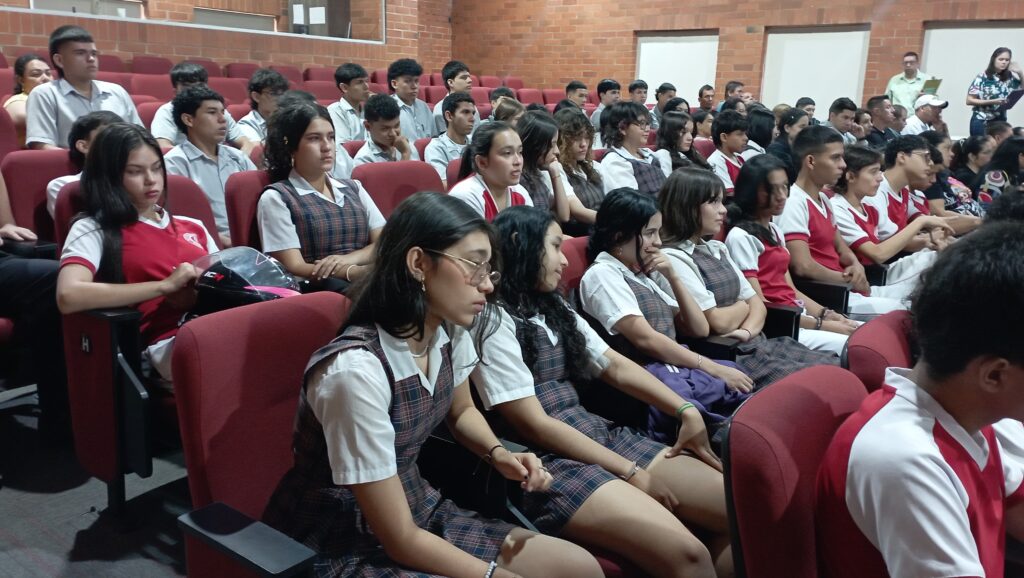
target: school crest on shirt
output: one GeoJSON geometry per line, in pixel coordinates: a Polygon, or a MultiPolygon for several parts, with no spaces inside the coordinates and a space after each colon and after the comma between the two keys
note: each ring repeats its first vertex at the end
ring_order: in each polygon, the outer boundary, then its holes
{"type": "Polygon", "coordinates": [[[183,239],[187,242],[201,249],[205,248],[200,242],[198,235],[196,233],[188,232],[182,235],[183,239]]]}

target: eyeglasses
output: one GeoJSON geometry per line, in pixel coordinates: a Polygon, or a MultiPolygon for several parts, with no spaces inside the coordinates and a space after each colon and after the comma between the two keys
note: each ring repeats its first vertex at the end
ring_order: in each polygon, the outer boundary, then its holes
{"type": "Polygon", "coordinates": [[[651,128],[651,124],[648,122],[639,121],[635,121],[631,123],[629,123],[638,127],[642,130],[647,130],[651,128]]]}
{"type": "Polygon", "coordinates": [[[488,278],[492,284],[496,285],[500,281],[501,273],[497,271],[491,271],[491,266],[489,262],[484,262],[480,263],[444,252],[435,250],[425,249],[426,252],[446,257],[457,263],[462,269],[462,264],[466,264],[473,267],[467,271],[465,269],[463,273],[468,273],[468,277],[465,282],[472,286],[478,286],[483,283],[484,279],[488,278]]]}
{"type": "Polygon", "coordinates": [[[927,164],[933,164],[930,152],[924,151],[914,151],[910,154],[913,156],[920,156],[924,160],[925,160],[927,164]]]}

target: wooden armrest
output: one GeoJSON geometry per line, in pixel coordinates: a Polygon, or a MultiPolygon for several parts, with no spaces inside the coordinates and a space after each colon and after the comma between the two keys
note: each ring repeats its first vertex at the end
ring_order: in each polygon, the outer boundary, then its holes
{"type": "Polygon", "coordinates": [[[791,337],[794,339],[799,339],[800,319],[803,309],[793,306],[766,303],[767,314],[763,330],[766,337],[791,337]]]}
{"type": "Polygon", "coordinates": [[[848,306],[850,285],[818,281],[803,278],[793,277],[795,288],[820,304],[833,310],[844,314],[848,312],[848,306]]]}

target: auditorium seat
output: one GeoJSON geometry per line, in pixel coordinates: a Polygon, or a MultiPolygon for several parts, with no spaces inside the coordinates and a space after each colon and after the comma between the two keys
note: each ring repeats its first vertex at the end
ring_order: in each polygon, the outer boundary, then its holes
{"type": "Polygon", "coordinates": [[[424,73],[419,76],[419,86],[431,86],[438,85],[433,82],[431,73],[424,73]]]}
{"type": "Polygon", "coordinates": [[[589,265],[589,261],[587,257],[587,248],[589,237],[580,237],[567,238],[562,245],[562,251],[567,261],[567,266],[563,271],[560,283],[560,289],[567,298],[578,288],[582,278],[589,265]]]}
{"type": "Polygon", "coordinates": [[[97,80],[114,83],[120,86],[130,93],[131,93],[131,81],[134,74],[121,71],[111,71],[101,70],[97,72],[97,80]]]}
{"type": "MultiPolygon", "coordinates": [[[[4,102],[10,96],[13,85],[14,74],[13,73],[13,68],[0,68],[0,89],[7,97],[4,98],[4,102]]],[[[0,108],[2,108],[2,102],[0,102],[0,108]]]]}
{"type": "Polygon", "coordinates": [[[320,67],[308,67],[303,72],[303,81],[325,81],[334,84],[334,76],[335,70],[334,68],[320,67]]]}
{"type": "Polygon", "coordinates": [[[515,90],[521,89],[525,87],[525,85],[522,79],[518,77],[512,76],[506,76],[503,80],[504,86],[511,88],[515,90]]]}
{"type": "Polygon", "coordinates": [[[596,106],[600,105],[600,98],[595,88],[595,90],[588,91],[587,102],[596,106]]]}
{"type": "Polygon", "coordinates": [[[251,112],[251,106],[247,98],[246,101],[235,104],[231,104],[226,107],[227,111],[231,114],[232,118],[237,121],[239,120],[251,112]]]}
{"type": "Polygon", "coordinates": [[[33,230],[41,240],[50,241],[55,240],[54,222],[46,209],[46,187],[52,179],[78,172],[70,162],[67,149],[50,149],[48,150],[19,150],[7,155],[0,164],[0,169],[7,187],[14,220],[18,225],[33,230]]]}
{"type": "Polygon", "coordinates": [[[480,86],[490,89],[495,88],[502,86],[501,80],[499,77],[491,75],[480,75],[480,86]]]}
{"type": "Polygon", "coordinates": [[[544,104],[542,92],[538,89],[528,88],[521,88],[516,90],[517,98],[524,106],[531,104],[544,104]]]}
{"type": "Polygon", "coordinates": [[[425,161],[425,151],[427,146],[432,139],[428,137],[426,138],[417,139],[414,143],[417,152],[420,160],[425,161]]]}
{"type": "Polygon", "coordinates": [[[218,77],[211,77],[208,81],[209,87],[223,96],[227,105],[249,103],[248,82],[246,79],[218,77]]]}
{"type": "Polygon", "coordinates": [[[694,148],[703,155],[705,159],[715,152],[716,148],[713,141],[711,139],[703,138],[698,138],[693,141],[694,148]]]}
{"type": "Polygon", "coordinates": [[[479,107],[481,105],[485,104],[489,104],[489,95],[490,89],[482,87],[477,87],[475,86],[471,88],[471,95],[475,104],[479,107]]]}
{"type": "MultiPolygon", "coordinates": [[[[0,105],[0,163],[8,154],[21,150],[21,144],[18,142],[16,129],[13,121],[6,109],[0,105]]],[[[11,69],[1,69],[5,71],[11,69]]]]}
{"type": "Polygon", "coordinates": [[[425,102],[433,108],[435,104],[442,101],[446,97],[448,93],[447,89],[441,86],[430,86],[426,87],[426,95],[425,102]]]}
{"type": "Polygon", "coordinates": [[[857,329],[848,339],[841,357],[842,365],[847,368],[861,380],[870,392],[882,387],[886,368],[891,367],[911,368],[914,363],[914,355],[909,337],[912,330],[911,319],[908,311],[894,311],[874,318],[857,329]]]}
{"type": "Polygon", "coordinates": [[[129,95],[137,109],[142,104],[148,103],[159,102],[159,100],[154,97],[147,95],[129,95]]]}
{"type": "Polygon", "coordinates": [[[425,191],[444,192],[443,185],[435,169],[424,161],[398,161],[386,163],[371,163],[360,165],[353,170],[352,178],[359,181],[367,191],[385,218],[389,218],[394,209],[405,199],[418,192],[425,191]]]}
{"type": "Polygon", "coordinates": [[[461,158],[451,159],[447,167],[446,174],[446,184],[449,192],[459,181],[458,176],[461,166],[462,161],[461,158]]]}
{"type": "Polygon", "coordinates": [[[3,53],[0,53],[0,69],[7,69],[8,65],[7,60],[3,53]]]}
{"type": "Polygon", "coordinates": [[[387,69],[377,69],[371,72],[370,82],[381,84],[388,86],[387,75],[387,69]]]}
{"type": "Polygon", "coordinates": [[[143,124],[147,129],[151,128],[156,112],[164,103],[160,101],[152,102],[153,101],[137,104],[137,111],[143,124]]]}
{"type": "Polygon", "coordinates": [[[130,70],[132,73],[150,75],[167,75],[173,66],[173,62],[165,57],[144,55],[135,55],[132,60],[130,70]]]}
{"type": "Polygon", "coordinates": [[[99,54],[98,59],[99,71],[118,72],[126,72],[126,67],[125,62],[118,56],[111,54],[99,54]]]}
{"type": "Polygon", "coordinates": [[[256,70],[260,68],[259,63],[242,63],[236,62],[234,63],[228,63],[225,67],[226,76],[230,78],[242,78],[248,80],[256,70]]]}
{"type": "Polygon", "coordinates": [[[851,372],[832,366],[817,366],[798,371],[756,393],[737,409],[728,425],[723,444],[723,459],[728,514],[732,531],[732,547],[737,576],[807,578],[818,577],[814,522],[814,498],[819,465],[836,430],[850,414],[857,410],[867,394],[863,384],[851,372]]]}
{"type": "Polygon", "coordinates": [[[652,150],[657,150],[656,144],[658,135],[657,130],[649,130],[646,146],[652,150]]]}
{"type": "Polygon", "coordinates": [[[259,199],[263,191],[270,183],[268,174],[262,170],[235,172],[228,179],[225,185],[225,199],[231,239],[234,246],[248,246],[258,250],[262,250],[257,223],[257,209],[259,199]]]}
{"type": "Polygon", "coordinates": [[[489,102],[485,103],[481,103],[476,105],[477,110],[481,120],[486,119],[490,117],[492,113],[492,108],[489,102]]]}
{"type": "Polygon", "coordinates": [[[447,88],[441,72],[435,72],[430,74],[430,85],[442,87],[447,88]]]}
{"type": "Polygon", "coordinates": [[[593,161],[598,163],[602,161],[607,152],[607,149],[600,148],[602,149],[593,149],[592,152],[593,157],[593,161]]]}
{"type": "Polygon", "coordinates": [[[272,65],[271,69],[275,70],[282,74],[286,78],[297,85],[301,85],[303,80],[301,71],[297,67],[289,65],[272,65]]]}
{"type": "Polygon", "coordinates": [[[544,105],[545,108],[548,112],[553,114],[555,110],[556,104],[554,103],[549,103],[544,105]]]}
{"type": "Polygon", "coordinates": [[[543,89],[542,92],[544,104],[548,104],[555,105],[562,100],[566,98],[564,90],[554,89],[543,89]]]}
{"type": "Polygon", "coordinates": [[[207,72],[210,79],[223,77],[224,75],[221,66],[214,61],[209,59],[193,58],[188,58],[186,61],[202,66],[207,72]]]}
{"type": "Polygon", "coordinates": [[[250,159],[254,165],[260,168],[264,167],[264,148],[263,144],[256,144],[251,150],[249,154],[250,159]]]}
{"type": "Polygon", "coordinates": [[[175,91],[168,74],[147,74],[137,73],[132,76],[130,94],[137,94],[148,95],[166,102],[172,100],[175,95],[175,91]]]}
{"type": "Polygon", "coordinates": [[[582,106],[588,118],[596,111],[597,107],[598,106],[590,103],[586,103],[582,106]]]}
{"type": "Polygon", "coordinates": [[[354,158],[358,151],[365,143],[365,141],[357,140],[347,141],[342,145],[350,157],[354,158]]]}
{"type": "Polygon", "coordinates": [[[369,84],[369,90],[374,94],[382,94],[386,95],[390,94],[387,83],[379,83],[373,82],[369,84]]]}
{"type": "Polygon", "coordinates": [[[481,86],[480,80],[478,76],[474,74],[470,74],[471,80],[471,86],[477,87],[481,86]]]}
{"type": "Polygon", "coordinates": [[[312,94],[318,99],[323,99],[336,100],[340,97],[340,93],[337,87],[333,81],[327,81],[307,80],[302,83],[302,89],[312,94]]]}

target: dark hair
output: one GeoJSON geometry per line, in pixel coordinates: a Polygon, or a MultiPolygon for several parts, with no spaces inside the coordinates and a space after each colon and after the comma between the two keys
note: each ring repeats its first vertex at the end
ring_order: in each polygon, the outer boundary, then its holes
{"type": "Polygon", "coordinates": [[[985,131],[987,135],[993,137],[993,138],[1006,132],[1012,132],[1013,128],[1009,122],[998,120],[988,121],[986,125],[985,131]]]}
{"type": "Polygon", "coordinates": [[[318,104],[316,97],[312,94],[306,91],[295,89],[287,91],[278,98],[278,108],[289,106],[294,106],[300,104],[318,104]]]}
{"type": "Polygon", "coordinates": [[[701,205],[723,198],[725,191],[723,183],[713,172],[696,168],[683,168],[671,173],[663,185],[658,195],[662,219],[661,237],[664,243],[669,244],[679,243],[691,239],[702,232],[701,205]]]}
{"type": "Polygon", "coordinates": [[[865,109],[858,108],[855,112],[854,118],[854,122],[860,124],[860,123],[865,114],[870,118],[873,116],[869,110],[865,109]]]}
{"type": "MultiPolygon", "coordinates": [[[[587,252],[588,261],[593,261],[601,252],[608,251],[632,238],[638,238],[649,221],[659,210],[655,200],[652,196],[639,193],[636,189],[626,188],[618,188],[611,191],[605,196],[597,213],[593,230],[588,243],[587,252]]],[[[637,261],[642,262],[639,253],[639,242],[637,248],[637,261]]]]}
{"type": "Polygon", "coordinates": [[[749,139],[764,148],[771,144],[776,126],[776,122],[775,115],[767,109],[760,106],[753,107],[749,110],[746,118],[748,125],[747,134],[749,139]]]}
{"type": "Polygon", "coordinates": [[[208,71],[198,63],[183,61],[174,65],[169,72],[171,83],[176,88],[181,84],[195,85],[198,84],[206,84],[208,81],[208,71]]]}
{"type": "Polygon", "coordinates": [[[1024,137],[1013,136],[1004,140],[996,149],[991,160],[978,174],[978,178],[983,180],[989,172],[1002,171],[1006,173],[1011,184],[1016,185],[1021,184],[1020,176],[1021,172],[1019,157],[1024,153],[1024,137]]]}
{"type": "Polygon", "coordinates": [[[667,92],[677,92],[676,88],[672,83],[665,82],[658,86],[655,92],[656,97],[667,92]]]}
{"type": "Polygon", "coordinates": [[[573,169],[579,168],[583,173],[587,181],[594,184],[600,185],[602,181],[599,173],[594,169],[592,160],[588,150],[588,157],[577,163],[570,149],[572,142],[582,137],[587,139],[592,146],[593,137],[595,132],[593,126],[586,117],[575,105],[572,109],[557,110],[554,117],[559,129],[559,144],[561,164],[567,169],[567,178],[573,179],[573,169]]]}
{"type": "Polygon", "coordinates": [[[50,35],[48,48],[50,61],[61,77],[63,77],[63,68],[57,64],[53,56],[58,53],[64,44],[71,42],[90,43],[94,43],[94,40],[90,33],[83,28],[76,25],[64,25],[55,29],[50,35]]]}
{"type": "Polygon", "coordinates": [[[176,95],[172,101],[172,113],[175,126],[184,134],[188,134],[189,128],[181,118],[182,114],[186,114],[194,116],[201,106],[203,102],[213,100],[224,104],[224,97],[204,84],[201,84],[187,88],[176,95]]]}
{"type": "Polygon", "coordinates": [[[446,63],[442,68],[441,73],[445,88],[448,88],[448,82],[455,79],[457,77],[463,72],[470,72],[469,68],[464,62],[453,60],[446,63]]]}
{"type": "Polygon", "coordinates": [[[500,97],[506,97],[515,100],[516,96],[514,90],[508,87],[503,86],[501,87],[497,87],[493,89],[489,92],[489,100],[493,102],[497,100],[500,97]]]}
{"type": "Polygon", "coordinates": [[[692,113],[692,117],[695,124],[694,129],[694,135],[696,136],[697,129],[697,125],[701,124],[710,116],[714,120],[715,115],[712,111],[702,110],[704,109],[699,109],[692,113]]]}
{"type": "Polygon", "coordinates": [[[400,108],[395,99],[387,95],[379,94],[375,94],[368,99],[364,107],[364,118],[367,122],[390,121],[400,117],[400,108]]]}
{"type": "Polygon", "coordinates": [[[497,292],[498,304],[523,323],[517,325],[517,340],[522,348],[523,362],[537,375],[537,362],[538,346],[531,318],[542,314],[545,321],[564,345],[564,362],[570,381],[582,384],[588,377],[586,342],[576,325],[575,314],[557,292],[544,292],[537,289],[538,280],[545,272],[543,263],[547,230],[554,221],[551,212],[528,206],[515,206],[501,212],[494,221],[503,264],[502,281],[497,292]]]}
{"type": "Polygon", "coordinates": [[[894,113],[895,118],[906,118],[908,111],[904,106],[897,104],[893,104],[894,113]]]}
{"type": "Polygon", "coordinates": [[[745,87],[745,83],[735,80],[727,82],[725,89],[725,94],[727,96],[739,89],[745,87]]]}
{"type": "Polygon", "coordinates": [[[464,93],[451,93],[446,96],[442,102],[442,117],[445,118],[446,125],[449,124],[446,114],[450,112],[454,118],[460,104],[467,103],[475,108],[475,103],[470,94],[464,93]]]}
{"type": "Polygon", "coordinates": [[[525,111],[530,112],[535,112],[548,113],[546,105],[539,103],[534,102],[529,104],[525,106],[525,111]]]}
{"type": "Polygon", "coordinates": [[[681,105],[685,104],[685,111],[678,111],[689,113],[690,109],[690,106],[688,102],[685,98],[679,97],[678,96],[666,101],[666,102],[663,108],[663,112],[674,111],[681,105]]]}
{"type": "Polygon", "coordinates": [[[531,111],[526,113],[518,123],[516,129],[522,141],[523,151],[523,165],[520,183],[537,199],[536,193],[541,192],[540,198],[547,197],[546,185],[541,180],[541,163],[551,150],[553,140],[558,132],[558,127],[550,114],[531,111]]]}
{"type": "Polygon", "coordinates": [[[650,112],[644,105],[630,101],[622,101],[604,109],[600,120],[602,141],[606,148],[620,147],[624,141],[624,137],[620,130],[626,125],[644,120],[649,122],[650,112]]]}
{"type": "Polygon", "coordinates": [[[519,101],[512,98],[507,98],[498,103],[494,108],[492,112],[492,117],[494,121],[505,120],[509,122],[515,117],[525,112],[526,108],[519,101]]]}
{"type": "Polygon", "coordinates": [[[704,92],[709,90],[714,91],[714,87],[710,85],[706,84],[702,86],[701,86],[699,90],[698,91],[698,98],[702,97],[704,92]]]}
{"type": "Polygon", "coordinates": [[[130,153],[139,147],[148,146],[160,160],[164,183],[164,193],[159,203],[163,205],[167,194],[166,185],[167,181],[162,152],[154,137],[144,128],[130,123],[118,122],[109,125],[98,134],[92,145],[104,153],[87,155],[81,178],[81,190],[85,208],[83,215],[91,217],[98,223],[103,235],[103,246],[101,264],[96,276],[105,282],[116,283],[124,282],[122,262],[122,229],[138,221],[139,213],[123,184],[124,172],[130,153]]]}
{"type": "Polygon", "coordinates": [[[823,153],[828,144],[844,142],[841,134],[833,128],[821,125],[812,125],[799,132],[792,145],[793,159],[798,172],[801,170],[805,158],[809,155],[815,155],[823,153]]]}
{"type": "Polygon", "coordinates": [[[1017,366],[1024,364],[1024,343],[1018,330],[1024,319],[1024,293],[1020,289],[1024,282],[1024,225],[1018,222],[1002,222],[984,226],[941,252],[932,266],[924,273],[920,284],[912,299],[911,312],[914,333],[921,351],[920,358],[932,379],[942,380],[964,370],[971,361],[980,356],[1004,357],[1017,366]]]}
{"type": "Polygon", "coordinates": [[[909,56],[913,56],[916,60],[920,60],[920,57],[918,53],[914,51],[909,51],[905,53],[904,52],[903,58],[905,58],[909,56]]]}
{"type": "Polygon", "coordinates": [[[68,138],[68,150],[69,160],[78,170],[83,170],[86,158],[76,147],[77,140],[87,140],[91,132],[98,128],[107,126],[116,123],[121,123],[125,121],[118,115],[110,111],[101,110],[88,113],[76,119],[70,130],[68,138]]]}
{"type": "Polygon", "coordinates": [[[832,102],[828,114],[833,115],[839,114],[844,111],[856,112],[858,107],[850,98],[845,97],[841,97],[832,102]]]}
{"type": "Polygon", "coordinates": [[[747,119],[734,110],[724,110],[716,116],[712,126],[712,140],[716,147],[721,147],[721,134],[739,131],[746,133],[749,126],[747,119]]]}
{"type": "Polygon", "coordinates": [[[349,84],[360,78],[368,78],[369,74],[361,64],[348,62],[337,67],[334,73],[335,84],[349,84]]]}
{"type": "Polygon", "coordinates": [[[631,93],[641,89],[646,90],[649,88],[647,83],[641,79],[637,79],[630,83],[627,90],[631,93]]]}
{"type": "Polygon", "coordinates": [[[784,112],[778,119],[779,138],[788,138],[787,136],[786,129],[798,123],[803,118],[808,117],[808,115],[805,111],[798,107],[791,107],[784,112]]]}
{"type": "Polygon", "coordinates": [[[881,152],[877,150],[866,146],[858,145],[852,145],[845,148],[844,159],[846,167],[833,189],[837,194],[845,194],[848,189],[848,184],[847,174],[852,173],[857,174],[862,170],[872,165],[877,164],[881,165],[883,161],[883,156],[881,152]]]}
{"type": "Polygon", "coordinates": [[[34,53],[29,53],[19,56],[15,62],[13,71],[14,77],[13,95],[21,94],[24,90],[21,84],[18,80],[18,77],[23,77],[25,73],[25,69],[29,63],[37,60],[46,63],[49,67],[49,63],[45,58],[34,53]]]}
{"type": "Polygon", "coordinates": [[[780,159],[769,154],[762,154],[752,158],[742,166],[734,184],[734,194],[730,201],[728,218],[731,225],[747,232],[768,246],[779,246],[779,243],[769,229],[758,222],[760,210],[770,206],[770,184],[767,177],[776,170],[786,171],[786,166],[780,159]],[[762,203],[760,196],[762,190],[768,193],[762,203]]]}
{"type": "Polygon", "coordinates": [[[695,164],[703,168],[711,168],[707,161],[699,151],[692,144],[688,151],[677,150],[679,138],[687,123],[694,121],[688,114],[677,111],[671,111],[663,114],[657,133],[657,148],[669,151],[672,163],[671,171],[691,164],[695,164]]]}
{"type": "Polygon", "coordinates": [[[989,206],[985,215],[985,224],[1001,221],[1009,221],[1024,222],[1024,193],[1016,190],[1010,190],[996,197],[989,206]]]}
{"type": "Polygon", "coordinates": [[[564,109],[570,109],[579,114],[581,109],[572,101],[568,99],[561,99],[555,106],[551,114],[556,114],[564,109]]]}
{"type": "Polygon", "coordinates": [[[476,156],[488,156],[492,148],[494,139],[497,135],[506,131],[516,131],[511,124],[496,120],[480,126],[474,133],[473,137],[463,151],[457,181],[461,181],[473,173],[477,172],[475,161],[476,156]]]}
{"type": "Polygon", "coordinates": [[[746,110],[746,103],[741,99],[737,97],[730,97],[725,100],[720,108],[720,112],[731,111],[738,111],[739,106],[742,104],[746,110]]]}
{"type": "Polygon", "coordinates": [[[940,145],[944,142],[951,139],[947,134],[939,132],[935,130],[927,130],[917,135],[927,141],[931,146],[936,147],[940,145]]]}
{"type": "Polygon", "coordinates": [[[578,80],[572,80],[566,85],[565,90],[566,94],[580,89],[587,90],[587,86],[582,82],[578,80]]]}
{"type": "Polygon", "coordinates": [[[423,74],[423,68],[416,60],[409,58],[403,58],[395,61],[390,64],[387,70],[387,79],[389,87],[394,80],[403,76],[410,76],[416,78],[423,74]]]}
{"type": "MultiPolygon", "coordinates": [[[[353,288],[354,301],[345,326],[376,324],[393,336],[401,338],[419,338],[423,336],[428,311],[425,294],[421,289],[421,284],[409,272],[406,259],[408,251],[419,246],[435,263],[440,257],[430,251],[445,251],[471,233],[484,232],[496,250],[496,243],[493,228],[467,204],[454,197],[436,192],[419,192],[402,201],[387,220],[377,244],[373,271],[353,288]]],[[[493,313],[478,316],[477,322],[485,330],[493,313]]],[[[492,270],[499,270],[500,255],[494,250],[491,257],[492,270]]],[[[480,331],[478,340],[486,336],[486,331],[480,331]]]]}
{"type": "Polygon", "coordinates": [[[924,138],[918,135],[901,135],[886,143],[884,154],[884,163],[886,168],[894,166],[899,153],[909,154],[915,151],[924,150],[928,150],[929,146],[928,141],[924,138]]]}
{"type": "Polygon", "coordinates": [[[889,96],[885,95],[876,95],[878,96],[873,96],[867,100],[866,109],[870,111],[875,110],[882,107],[885,101],[890,100],[889,96]]]}
{"type": "MultiPolygon", "coordinates": [[[[289,89],[289,82],[281,73],[275,70],[267,68],[260,68],[253,73],[249,80],[247,89],[249,93],[255,92],[260,93],[267,88],[277,92],[283,93],[289,89]]],[[[250,107],[255,111],[258,106],[255,100],[250,96],[250,107]]]]}
{"type": "Polygon", "coordinates": [[[267,123],[267,134],[264,153],[266,169],[271,183],[286,180],[292,169],[292,155],[297,149],[303,135],[313,121],[318,118],[325,120],[333,125],[330,115],[326,108],[318,104],[299,103],[292,105],[278,107],[267,123]]]}
{"type": "Polygon", "coordinates": [[[801,97],[796,100],[795,107],[802,108],[809,105],[816,106],[815,102],[812,98],[808,97],[801,97]]]}
{"type": "MultiPolygon", "coordinates": [[[[950,170],[956,171],[963,167],[967,167],[970,155],[976,155],[980,154],[985,145],[991,137],[987,135],[983,134],[981,135],[973,135],[966,138],[962,138],[954,142],[952,151],[953,157],[950,170]]],[[[970,187],[970,182],[965,184],[970,187]]]]}
{"type": "Polygon", "coordinates": [[[998,47],[992,54],[990,58],[989,63],[985,71],[985,75],[989,77],[996,77],[1001,81],[1008,81],[1011,77],[1011,73],[1009,67],[998,73],[995,67],[996,58],[1003,53],[1009,53],[1011,59],[1012,61],[1012,49],[1005,47],[998,47]]]}
{"type": "Polygon", "coordinates": [[[614,90],[621,90],[621,86],[619,82],[613,79],[603,79],[598,83],[597,88],[597,92],[599,96],[604,94],[609,91],[614,90]]]}

